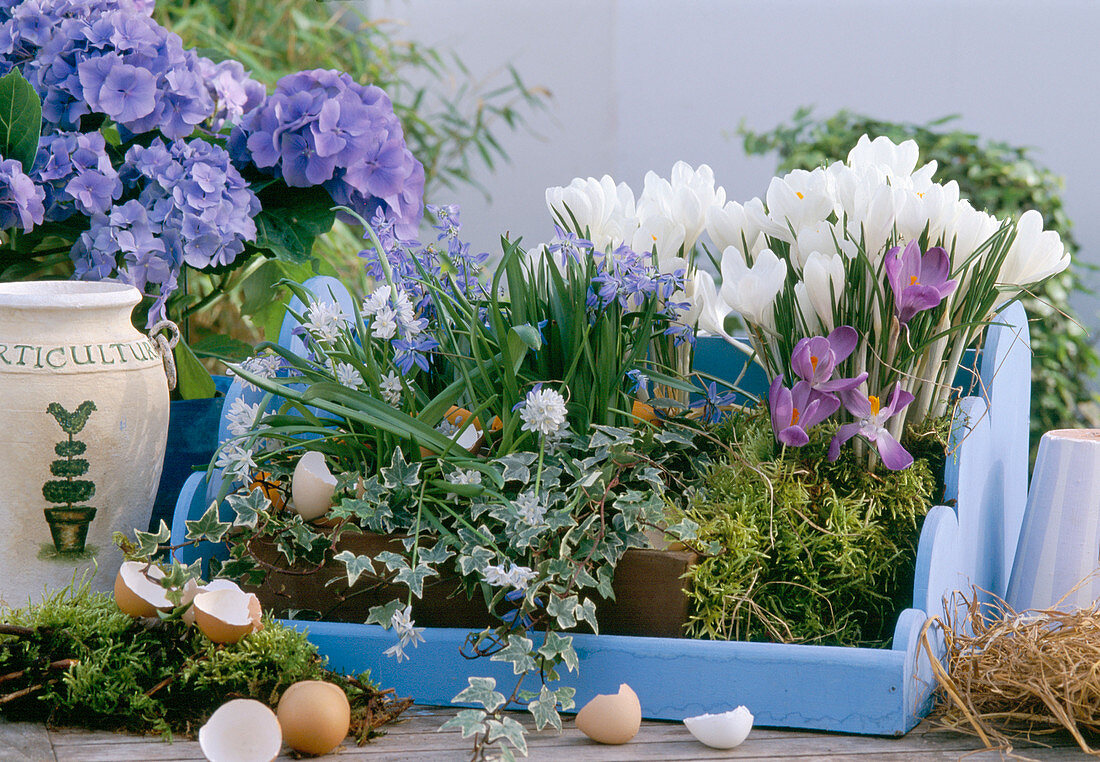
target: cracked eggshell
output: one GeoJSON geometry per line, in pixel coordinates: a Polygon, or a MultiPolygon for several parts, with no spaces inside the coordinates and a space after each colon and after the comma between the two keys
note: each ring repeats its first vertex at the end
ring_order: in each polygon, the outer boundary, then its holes
{"type": "Polygon", "coordinates": [[[351,715],[350,704],[344,691],[334,684],[323,681],[311,680],[297,682],[289,687],[280,698],[277,714],[282,729],[283,741],[295,751],[313,755],[325,755],[341,744],[349,732],[351,715]]]}
{"type": "MultiPolygon", "coordinates": [[[[215,579],[201,586],[193,579],[188,579],[184,586],[181,604],[193,604],[194,598],[200,593],[225,589],[232,589],[240,591],[239,585],[229,580],[223,579],[215,579]]],[[[195,625],[195,610],[193,605],[190,605],[183,613],[181,618],[189,625],[195,625]]]]}
{"type": "Polygon", "coordinates": [[[575,721],[577,728],[587,736],[598,743],[616,745],[628,742],[639,732],[641,720],[641,709],[639,699],[635,693],[627,684],[622,683],[617,694],[603,694],[595,696],[577,713],[575,721]]]}
{"type": "Polygon", "coordinates": [[[731,749],[737,747],[746,739],[753,725],[754,717],[745,706],[739,706],[735,709],[721,714],[705,714],[684,719],[683,722],[694,737],[703,744],[716,749],[731,749]]]}
{"type": "Polygon", "coordinates": [[[271,762],[278,756],[282,746],[282,735],[279,723],[274,713],[266,705],[251,699],[235,699],[224,704],[216,710],[199,732],[199,745],[208,762],[271,762]]]}
{"type": "Polygon", "coordinates": [[[237,642],[250,633],[262,628],[261,618],[262,612],[259,600],[255,595],[242,591],[234,584],[233,587],[207,591],[196,595],[192,606],[196,625],[213,643],[230,644],[237,642]]]}
{"type": "Polygon", "coordinates": [[[158,566],[138,561],[127,561],[122,564],[116,577],[114,588],[115,601],[120,610],[133,617],[155,617],[158,610],[170,610],[174,607],[167,597],[165,588],[156,581],[166,576],[158,566]]]}
{"type": "Polygon", "coordinates": [[[320,517],[329,510],[333,504],[333,495],[338,481],[328,468],[322,453],[311,450],[300,457],[294,469],[291,485],[292,498],[294,510],[307,522],[320,517]]]}

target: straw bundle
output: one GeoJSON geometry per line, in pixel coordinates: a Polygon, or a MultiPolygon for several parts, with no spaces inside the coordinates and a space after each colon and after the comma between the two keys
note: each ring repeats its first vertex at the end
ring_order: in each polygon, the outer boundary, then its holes
{"type": "Polygon", "coordinates": [[[1011,748],[1011,741],[1067,730],[1085,753],[1099,755],[1085,740],[1084,733],[1100,731],[1100,610],[1096,607],[1068,612],[1053,610],[1029,610],[1018,613],[999,599],[993,604],[979,603],[977,594],[968,599],[958,593],[952,601],[946,602],[944,619],[929,619],[922,634],[922,643],[929,654],[938,680],[939,721],[948,728],[977,735],[989,747],[1011,748]],[[946,668],[933,656],[928,634],[934,625],[940,624],[946,644],[946,668]]]}

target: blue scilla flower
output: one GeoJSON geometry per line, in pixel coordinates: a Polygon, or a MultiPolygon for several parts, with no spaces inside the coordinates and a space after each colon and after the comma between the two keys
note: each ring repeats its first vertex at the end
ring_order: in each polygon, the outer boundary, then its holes
{"type": "Polygon", "coordinates": [[[737,396],[736,392],[730,391],[720,394],[718,393],[715,382],[710,382],[704,389],[704,398],[691,403],[691,408],[700,410],[700,417],[705,423],[712,424],[719,422],[723,414],[722,407],[735,404],[737,396]]]}

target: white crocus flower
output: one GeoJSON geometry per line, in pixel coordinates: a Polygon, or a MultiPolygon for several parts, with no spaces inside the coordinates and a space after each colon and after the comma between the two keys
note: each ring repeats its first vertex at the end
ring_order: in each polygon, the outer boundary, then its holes
{"type": "Polygon", "coordinates": [[[1041,214],[1034,210],[1027,210],[1020,218],[1016,227],[1016,236],[1005,257],[998,279],[999,283],[1016,286],[1024,286],[1039,282],[1052,275],[1064,271],[1070,263],[1070,256],[1056,231],[1043,231],[1043,220],[1041,214]]]}
{"type": "Polygon", "coordinates": [[[548,188],[545,193],[546,203],[555,220],[565,220],[565,228],[572,229],[574,217],[581,234],[587,229],[596,251],[605,251],[631,239],[637,226],[634,193],[625,183],[616,184],[610,176],[605,175],[598,180],[594,178],[575,178],[568,186],[548,188]]]}
{"type": "Polygon", "coordinates": [[[800,312],[806,324],[806,329],[809,335],[816,335],[824,332],[822,320],[817,313],[815,307],[810,299],[805,282],[799,281],[794,286],[794,295],[800,312]]]}
{"type": "Polygon", "coordinates": [[[726,336],[725,321],[730,311],[730,307],[719,295],[712,276],[708,272],[700,270],[695,272],[693,277],[689,283],[686,298],[692,305],[690,313],[698,331],[704,334],[718,336],[726,336]]]}
{"type": "Polygon", "coordinates": [[[959,267],[984,243],[999,229],[1000,224],[997,218],[973,208],[969,201],[961,200],[955,206],[955,212],[950,221],[945,226],[943,234],[944,247],[950,252],[953,267],[959,267]]]}
{"type": "Polygon", "coordinates": [[[728,247],[724,252],[721,266],[723,281],[719,292],[722,299],[731,309],[738,312],[750,322],[772,330],[774,323],[772,311],[776,297],[784,285],[787,273],[787,262],[780,260],[769,248],[761,251],[750,269],[747,265],[741,252],[734,247],[728,247]]]}
{"type": "Polygon", "coordinates": [[[830,332],[836,327],[833,317],[837,298],[842,293],[845,283],[844,258],[838,254],[824,254],[814,250],[809,256],[803,271],[803,280],[806,297],[812,306],[814,312],[820,319],[823,326],[830,332]]]}
{"type": "Polygon", "coordinates": [[[684,250],[691,250],[706,227],[707,211],[714,207],[721,207],[725,202],[726,195],[723,188],[715,186],[714,174],[710,167],[704,164],[695,169],[681,160],[673,166],[670,179],[666,180],[651,171],[645,175],[643,192],[638,200],[637,213],[641,226],[648,219],[654,217],[664,217],[684,227],[684,250]]]}
{"type": "Polygon", "coordinates": [[[870,261],[876,268],[885,253],[885,247],[892,234],[896,217],[896,200],[894,191],[889,185],[881,185],[863,195],[856,207],[849,211],[847,230],[852,239],[858,242],[862,241],[864,249],[870,261]]]}
{"type": "Polygon", "coordinates": [[[819,169],[812,172],[796,170],[781,178],[773,178],[765,195],[769,217],[764,229],[767,234],[788,242],[794,242],[794,232],[808,226],[813,226],[826,219],[833,210],[835,202],[829,191],[824,171],[819,169]]]}
{"type": "Polygon", "coordinates": [[[670,259],[677,258],[685,243],[685,231],[683,225],[670,217],[657,213],[639,220],[639,226],[634,232],[629,246],[636,252],[643,253],[656,251],[658,262],[664,262],[670,259]]]}
{"type": "Polygon", "coordinates": [[[915,141],[909,140],[896,144],[887,137],[881,136],[872,140],[866,135],[862,135],[848,154],[847,163],[850,167],[873,166],[883,168],[893,176],[906,177],[913,175],[919,155],[919,147],[915,141]]]}
{"type": "Polygon", "coordinates": [[[744,251],[746,246],[751,250],[754,244],[761,239],[761,228],[756,222],[766,216],[760,199],[754,199],[743,206],[735,201],[731,201],[722,206],[713,206],[706,212],[706,228],[709,238],[719,252],[730,246],[734,246],[739,250],[744,251]],[[752,207],[756,207],[756,214],[751,211],[752,207]]]}

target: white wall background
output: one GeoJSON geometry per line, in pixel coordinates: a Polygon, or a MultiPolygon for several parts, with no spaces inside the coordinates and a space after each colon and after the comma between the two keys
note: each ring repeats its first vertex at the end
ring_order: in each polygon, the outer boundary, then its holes
{"type": "MultiPolygon", "coordinates": [[[[553,236],[542,196],[547,185],[565,185],[574,177],[608,174],[640,191],[647,169],[667,176],[675,160],[710,164],[729,198],[742,201],[763,193],[776,165],[773,157],[746,158],[734,131],[741,121],[754,130],[767,130],[790,118],[797,107],[812,104],[820,117],[846,107],[881,119],[922,122],[957,112],[959,127],[990,138],[1036,147],[1038,160],[1066,178],[1066,204],[1086,261],[1100,263],[1100,1],[1081,0],[571,0],[360,0],[372,17],[401,19],[405,38],[455,50],[476,76],[492,77],[512,62],[529,85],[543,85],[553,91],[552,107],[533,124],[538,134],[504,135],[512,163],[480,178],[493,193],[490,201],[468,188],[453,197],[463,207],[464,230],[474,247],[496,253],[499,234],[507,230],[533,243],[553,236]]],[[[1091,333],[1100,327],[1096,300],[1080,299],[1075,304],[1091,333]]],[[[1095,285],[1100,279],[1085,273],[1086,282],[1095,285]]]]}

